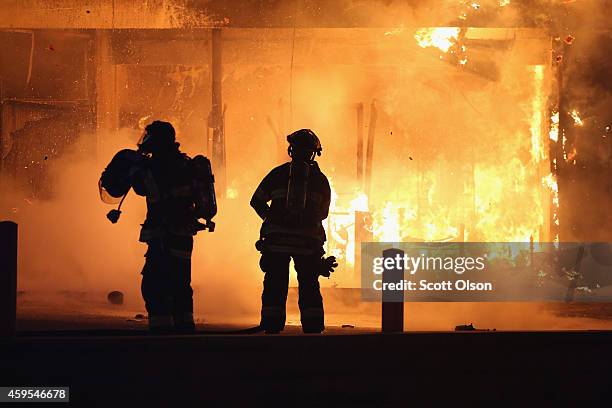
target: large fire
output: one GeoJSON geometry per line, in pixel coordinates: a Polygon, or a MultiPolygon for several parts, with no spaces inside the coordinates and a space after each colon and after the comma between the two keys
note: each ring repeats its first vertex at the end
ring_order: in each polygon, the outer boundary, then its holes
{"type": "MultiPolygon", "coordinates": [[[[368,196],[357,188],[353,194],[338,194],[332,181],[333,196],[329,220],[326,224],[332,253],[344,261],[347,268],[353,268],[358,261],[359,240],[383,242],[410,241],[475,241],[502,242],[557,241],[558,237],[549,223],[559,226],[558,210],[559,198],[556,177],[550,170],[549,144],[559,139],[559,112],[547,112],[546,65],[527,66],[525,75],[529,80],[526,100],[522,108],[525,124],[523,131],[508,135],[500,134],[500,150],[491,153],[491,157],[484,160],[469,159],[470,165],[456,170],[464,175],[459,193],[460,201],[456,197],[440,200],[445,194],[445,184],[434,164],[420,167],[417,174],[404,175],[419,187],[396,189],[393,193],[368,196]],[[367,213],[371,223],[364,225],[365,235],[355,231],[358,216],[367,213]],[[528,159],[521,158],[522,152],[528,152],[528,159]]],[[[423,48],[434,47],[446,54],[457,43],[459,28],[445,27],[418,30],[415,35],[417,45],[423,48]]]]}

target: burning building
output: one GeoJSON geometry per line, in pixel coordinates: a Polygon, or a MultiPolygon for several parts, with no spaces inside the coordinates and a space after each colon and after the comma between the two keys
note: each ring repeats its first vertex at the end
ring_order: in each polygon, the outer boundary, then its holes
{"type": "MultiPolygon", "coordinates": [[[[205,153],[212,159],[221,198],[219,229],[234,238],[239,255],[255,265],[256,222],[247,201],[267,167],[286,160],[286,135],[293,129],[309,127],[322,137],[324,152],[320,162],[330,176],[333,190],[331,214],[327,221],[328,251],[341,259],[342,269],[328,285],[357,288],[360,241],[535,241],[610,240],[612,233],[610,175],[610,31],[596,1],[441,1],[435,6],[419,1],[321,1],[315,0],[230,2],[185,0],[60,2],[30,0],[6,4],[0,16],[0,94],[1,108],[0,161],[1,215],[19,219],[24,209],[58,195],[58,175],[66,156],[92,159],[99,168],[119,147],[134,144],[148,120],[163,118],[175,124],[182,146],[190,154],[205,153]]],[[[201,265],[215,264],[209,258],[201,259],[201,265]]]]}

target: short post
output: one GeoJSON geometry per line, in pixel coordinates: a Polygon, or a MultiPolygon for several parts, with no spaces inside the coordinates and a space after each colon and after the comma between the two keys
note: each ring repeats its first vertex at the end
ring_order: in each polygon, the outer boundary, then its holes
{"type": "Polygon", "coordinates": [[[11,337],[15,335],[16,327],[16,311],[17,289],[17,247],[18,227],[16,223],[9,221],[2,221],[0,224],[0,337],[11,337]]]}
{"type": "MultiPolygon", "coordinates": [[[[404,292],[395,290],[382,290],[382,333],[403,332],[404,314],[404,292]]],[[[404,278],[404,270],[396,263],[393,268],[384,268],[383,275],[383,284],[394,283],[400,284],[404,278]]],[[[403,258],[404,251],[394,248],[383,250],[383,258],[391,258],[395,259],[398,255],[403,258]]]]}

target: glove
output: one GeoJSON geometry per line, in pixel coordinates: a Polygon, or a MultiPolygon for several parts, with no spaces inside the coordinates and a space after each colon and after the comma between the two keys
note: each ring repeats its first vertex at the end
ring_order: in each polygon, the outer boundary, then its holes
{"type": "Polygon", "coordinates": [[[321,265],[319,275],[322,276],[326,277],[330,277],[330,275],[338,265],[337,261],[335,257],[336,256],[330,256],[326,258],[324,257],[321,258],[321,265]]]}

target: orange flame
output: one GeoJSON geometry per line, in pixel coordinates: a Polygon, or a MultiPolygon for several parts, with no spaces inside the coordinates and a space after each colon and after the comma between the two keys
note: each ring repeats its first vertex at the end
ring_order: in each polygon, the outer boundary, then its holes
{"type": "Polygon", "coordinates": [[[416,32],[415,37],[418,45],[423,48],[434,47],[446,53],[456,42],[459,35],[460,29],[455,27],[440,27],[438,28],[426,28],[420,29],[416,32]]]}

